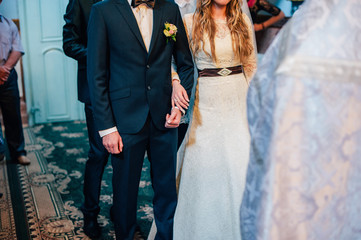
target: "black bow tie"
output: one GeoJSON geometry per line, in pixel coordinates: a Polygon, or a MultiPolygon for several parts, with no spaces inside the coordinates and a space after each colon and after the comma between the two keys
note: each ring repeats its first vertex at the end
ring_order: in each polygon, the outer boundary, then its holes
{"type": "Polygon", "coordinates": [[[154,8],[155,2],[155,0],[132,0],[131,6],[134,8],[135,8],[140,5],[144,3],[145,4],[149,7],[152,8],[154,8]]]}

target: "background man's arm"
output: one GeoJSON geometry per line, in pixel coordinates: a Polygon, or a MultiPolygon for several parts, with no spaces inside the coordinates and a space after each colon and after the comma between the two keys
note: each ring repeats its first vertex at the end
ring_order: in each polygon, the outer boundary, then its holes
{"type": "Polygon", "coordinates": [[[5,64],[4,63],[4,67],[5,67],[11,70],[11,69],[15,67],[16,64],[19,60],[23,54],[22,52],[16,51],[14,50],[13,52],[12,50],[5,64]]]}

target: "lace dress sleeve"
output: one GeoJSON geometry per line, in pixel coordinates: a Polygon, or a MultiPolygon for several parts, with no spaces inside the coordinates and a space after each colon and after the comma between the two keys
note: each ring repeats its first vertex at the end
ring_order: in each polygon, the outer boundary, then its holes
{"type": "MultiPolygon", "coordinates": [[[[256,51],[253,49],[251,54],[246,58],[243,64],[245,73],[248,80],[249,82],[257,70],[257,64],[256,51]]],[[[252,42],[253,48],[257,47],[253,44],[255,44],[253,31],[252,28],[252,24],[249,18],[246,14],[243,13],[243,17],[248,27],[248,29],[249,35],[251,39],[249,40],[252,42]]]]}

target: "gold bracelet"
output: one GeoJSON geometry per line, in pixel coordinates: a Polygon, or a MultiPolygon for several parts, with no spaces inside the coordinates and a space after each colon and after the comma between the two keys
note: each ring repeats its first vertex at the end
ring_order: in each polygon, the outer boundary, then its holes
{"type": "Polygon", "coordinates": [[[173,79],[172,80],[172,87],[173,85],[173,81],[178,81],[180,85],[181,83],[180,79],[175,78],[173,79]]]}

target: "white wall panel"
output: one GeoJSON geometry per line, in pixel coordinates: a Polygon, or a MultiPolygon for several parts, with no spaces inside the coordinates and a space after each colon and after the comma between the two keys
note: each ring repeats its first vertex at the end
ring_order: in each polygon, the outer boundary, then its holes
{"type": "Polygon", "coordinates": [[[42,41],[47,41],[62,40],[62,30],[61,26],[63,25],[63,11],[58,10],[63,8],[61,2],[63,1],[55,0],[39,0],[40,14],[41,29],[42,37],[42,41]]]}
{"type": "Polygon", "coordinates": [[[64,24],[63,16],[68,0],[19,0],[20,20],[22,31],[22,37],[25,50],[24,61],[24,76],[28,110],[30,111],[30,124],[38,123],[84,119],[83,107],[77,100],[76,62],[63,54],[62,47],[62,28],[64,24]]]}
{"type": "Polygon", "coordinates": [[[45,98],[47,99],[46,103],[47,107],[48,117],[47,115],[48,120],[62,119],[70,117],[68,110],[69,100],[67,88],[67,81],[64,81],[65,77],[65,68],[64,64],[63,55],[61,49],[48,49],[44,54],[44,65],[46,90],[46,94],[45,98]]]}

